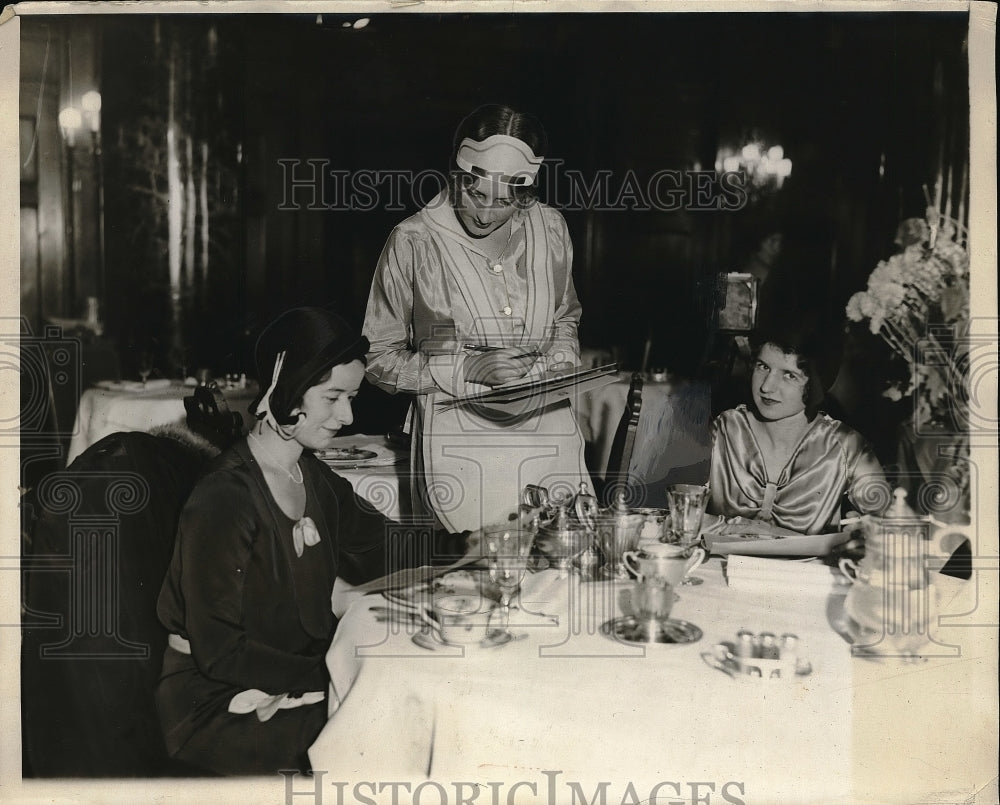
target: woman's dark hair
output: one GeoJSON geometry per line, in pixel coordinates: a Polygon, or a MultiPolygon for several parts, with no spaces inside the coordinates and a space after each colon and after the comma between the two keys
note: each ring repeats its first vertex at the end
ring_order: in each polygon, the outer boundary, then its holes
{"type": "Polygon", "coordinates": [[[825,395],[825,384],[821,367],[826,348],[818,334],[806,330],[793,327],[773,327],[757,331],[751,339],[753,360],[755,364],[762,349],[767,345],[772,345],[786,355],[795,356],[797,367],[806,375],[806,382],[802,392],[806,415],[811,421],[819,410],[825,395]]]}
{"type": "Polygon", "coordinates": [[[279,425],[294,425],[297,420],[290,412],[302,404],[304,393],[310,388],[324,381],[335,366],[358,360],[364,362],[370,346],[367,338],[340,316],[324,309],[307,307],[286,311],[265,327],[257,340],[255,358],[261,391],[249,409],[260,419],[264,414],[258,407],[272,380],[276,358],[279,353],[285,353],[279,377],[269,401],[270,409],[279,425]]]}
{"type": "MultiPolygon", "coordinates": [[[[530,147],[536,157],[544,157],[548,149],[548,139],[544,128],[538,119],[529,113],[519,112],[507,106],[495,104],[488,104],[479,107],[462,120],[456,130],[451,154],[449,176],[449,191],[453,200],[459,188],[470,186],[477,178],[458,167],[456,157],[462,141],[467,138],[480,142],[495,134],[504,134],[520,140],[530,147]]],[[[513,194],[518,206],[529,206],[537,197],[537,183],[526,186],[515,186],[513,194]]]]}

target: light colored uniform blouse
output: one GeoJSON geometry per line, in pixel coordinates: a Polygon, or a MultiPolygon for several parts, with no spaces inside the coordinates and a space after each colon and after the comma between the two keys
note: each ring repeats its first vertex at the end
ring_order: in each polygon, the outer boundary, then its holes
{"type": "Polygon", "coordinates": [[[710,484],[712,513],[767,521],[802,534],[817,534],[839,529],[840,507],[845,492],[858,511],[877,513],[884,504],[884,478],[882,468],[870,447],[856,431],[823,413],[817,414],[776,479],[768,478],[762,454],[749,421],[750,413],[744,404],[719,415],[713,424],[710,484]]]}
{"type": "Polygon", "coordinates": [[[544,353],[527,376],[540,376],[547,364],[566,361],[579,365],[578,327],[581,309],[572,280],[572,245],[561,213],[539,202],[514,213],[511,238],[498,264],[460,227],[445,190],[430,203],[392,231],[379,259],[368,303],[364,332],[371,342],[367,371],[368,381],[392,393],[401,391],[418,394],[412,423],[413,447],[414,511],[426,506],[445,527],[461,531],[503,521],[515,510],[525,484],[547,485],[552,493],[575,491],[581,481],[590,481],[583,460],[583,441],[568,401],[536,411],[529,407],[500,417],[487,412],[436,405],[452,396],[488,389],[463,380],[464,344],[522,347],[544,353]]]}

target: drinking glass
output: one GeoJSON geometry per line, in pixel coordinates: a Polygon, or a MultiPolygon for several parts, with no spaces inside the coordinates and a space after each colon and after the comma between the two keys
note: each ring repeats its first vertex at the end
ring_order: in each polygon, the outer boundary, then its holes
{"type": "Polygon", "coordinates": [[[606,577],[624,580],[630,578],[623,559],[624,554],[637,548],[645,518],[640,514],[611,514],[598,517],[595,524],[599,546],[605,561],[603,573],[606,577]]]}
{"type": "Polygon", "coordinates": [[[660,576],[645,576],[637,581],[633,589],[632,600],[632,607],[637,619],[649,621],[653,620],[661,622],[669,618],[675,598],[674,588],[667,579],[660,576]]]}
{"type": "Polygon", "coordinates": [[[139,363],[138,370],[143,384],[145,386],[153,369],[153,362],[152,353],[148,351],[143,351],[139,357],[139,363]]]}
{"type": "Polygon", "coordinates": [[[529,559],[529,554],[534,536],[532,532],[514,527],[484,529],[484,538],[490,577],[500,590],[501,613],[503,618],[502,632],[508,633],[509,617],[511,599],[518,591],[526,571],[529,559]]]}
{"type": "MultiPolygon", "coordinates": [[[[707,503],[709,490],[708,485],[674,484],[667,488],[668,501],[671,514],[670,541],[692,551],[699,542],[701,525],[707,503]]],[[[697,585],[703,583],[702,578],[685,574],[682,585],[697,585]]]]}

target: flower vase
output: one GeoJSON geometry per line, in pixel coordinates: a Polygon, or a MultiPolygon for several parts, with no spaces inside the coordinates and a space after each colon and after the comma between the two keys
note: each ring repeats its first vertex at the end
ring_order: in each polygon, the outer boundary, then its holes
{"type": "Polygon", "coordinates": [[[912,418],[904,421],[900,426],[897,460],[899,467],[898,485],[907,491],[907,499],[918,513],[932,515],[940,521],[951,524],[968,523],[971,506],[969,447],[968,436],[938,423],[924,424],[917,428],[912,418]]]}

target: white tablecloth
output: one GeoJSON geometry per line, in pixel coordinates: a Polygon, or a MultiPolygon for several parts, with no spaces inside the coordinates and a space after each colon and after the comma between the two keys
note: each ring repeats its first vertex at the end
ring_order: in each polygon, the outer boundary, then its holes
{"type": "MultiPolygon", "coordinates": [[[[630,782],[643,801],[657,783],[679,783],[687,797],[691,782],[714,782],[718,797],[724,784],[733,783],[728,792],[749,801],[842,802],[850,784],[830,759],[851,754],[850,647],[826,624],[824,597],[782,602],[729,591],[717,560],[702,569],[705,585],[683,588],[672,615],[702,627],[704,639],[692,645],[633,647],[610,640],[599,633],[600,624],[625,610],[630,584],[582,583],[549,570],[527,578],[521,602],[526,610],[560,615],[559,626],[513,613],[512,631],[529,633],[527,638],[498,648],[468,650],[444,648],[432,653],[415,645],[405,630],[396,633],[369,610],[380,598],[371,596],[355,601],[341,623],[328,657],[335,701],[343,700],[311,752],[312,768],[326,772],[329,780],[386,779],[431,779],[449,787],[458,781],[550,784],[546,772],[559,771],[557,802],[569,802],[571,783],[581,784],[589,799],[600,782],[610,783],[608,802],[620,802],[630,782]],[[759,631],[796,632],[815,669],[811,677],[789,683],[749,680],[738,682],[704,664],[699,654],[745,627],[759,631]]],[[[675,794],[667,785],[659,794],[675,794]]]]}
{"type": "MultiPolygon", "coordinates": [[[[995,643],[910,666],[851,659],[850,647],[832,628],[843,594],[757,594],[727,588],[718,558],[699,570],[706,584],[682,588],[672,615],[700,625],[705,636],[695,645],[635,648],[616,643],[596,632],[600,623],[627,608],[628,585],[581,583],[547,571],[527,577],[521,601],[526,610],[561,615],[558,627],[514,612],[512,630],[529,636],[501,647],[466,650],[448,647],[432,652],[413,644],[407,626],[378,622],[369,607],[386,603],[378,596],[355,599],[341,622],[327,658],[332,680],[330,720],[309,755],[324,784],[372,782],[362,790],[376,802],[391,802],[392,782],[443,788],[451,798],[496,790],[497,802],[744,802],[748,803],[961,802],[990,781],[995,743],[967,737],[995,735],[995,708],[979,698],[995,665],[995,643]],[[741,628],[796,633],[814,671],[788,684],[751,679],[737,681],[706,666],[699,655],[741,628]]],[[[969,629],[939,629],[943,638],[969,639],[969,629]]]]}
{"type": "MultiPolygon", "coordinates": [[[[193,393],[193,388],[177,381],[165,385],[153,380],[149,389],[137,388],[128,384],[112,389],[94,387],[86,390],[81,397],[67,459],[67,465],[90,446],[111,433],[124,431],[149,431],[159,426],[183,423],[186,416],[183,399],[193,393]]],[[[223,394],[231,409],[242,414],[248,428],[254,421],[246,411],[259,390],[255,383],[245,388],[224,389],[223,394]]]]}

